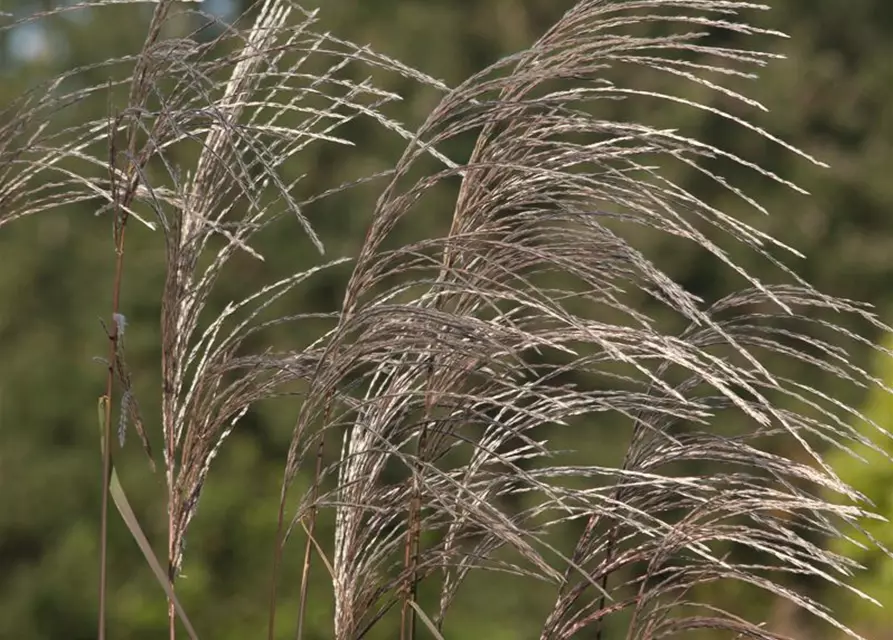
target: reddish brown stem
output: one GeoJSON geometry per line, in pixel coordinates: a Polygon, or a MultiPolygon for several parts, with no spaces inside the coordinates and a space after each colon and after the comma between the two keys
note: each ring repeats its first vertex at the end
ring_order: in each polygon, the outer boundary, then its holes
{"type": "MultiPolygon", "coordinates": [[[[311,521],[308,530],[307,545],[305,549],[304,564],[301,585],[297,633],[299,639],[302,633],[311,558],[311,539],[314,533],[317,510],[315,503],[317,498],[324,450],[324,430],[319,435],[319,440],[312,495],[311,521]]],[[[270,595],[268,623],[268,640],[273,640],[274,634],[276,611],[276,599],[278,584],[278,577],[285,538],[284,515],[287,487],[284,479],[281,496],[277,524],[277,535],[272,572],[270,595]]],[[[323,424],[323,430],[328,421],[333,400],[333,392],[327,393],[323,424]]]]}
{"type": "Polygon", "coordinates": [[[401,640],[413,640],[415,636],[415,612],[411,604],[416,598],[416,572],[418,557],[420,530],[419,516],[421,511],[420,498],[417,490],[412,499],[408,518],[409,524],[405,549],[404,562],[407,572],[407,576],[401,613],[401,640]]]}
{"type": "Polygon", "coordinates": [[[319,485],[322,468],[322,463],[324,452],[324,436],[320,433],[320,440],[318,445],[314,479],[312,490],[312,504],[310,512],[310,520],[307,540],[306,542],[300,590],[300,596],[296,639],[300,640],[303,636],[303,626],[305,614],[311,564],[311,558],[312,540],[315,530],[318,509],[316,503],[319,491],[319,485]]]}
{"type": "MultiPolygon", "coordinates": [[[[108,536],[109,486],[111,471],[111,449],[112,445],[111,428],[111,409],[119,340],[117,316],[119,312],[121,287],[123,276],[124,243],[127,215],[116,206],[114,226],[115,248],[116,254],[115,271],[112,294],[112,316],[108,331],[109,347],[108,368],[105,393],[108,400],[105,407],[104,430],[102,497],[100,543],[100,569],[98,631],[97,636],[99,640],[106,640],[107,598],[108,536]]],[[[116,188],[114,179],[111,185],[116,188]]]]}
{"type": "MultiPolygon", "coordinates": [[[[422,460],[427,449],[428,431],[428,421],[433,403],[430,396],[426,401],[426,421],[419,435],[417,451],[418,458],[413,479],[413,491],[409,509],[407,535],[404,558],[404,565],[407,574],[401,612],[401,640],[415,640],[415,610],[411,605],[416,601],[417,593],[417,571],[419,556],[421,528],[421,486],[422,460]]],[[[429,366],[429,387],[433,371],[429,366]]]]}

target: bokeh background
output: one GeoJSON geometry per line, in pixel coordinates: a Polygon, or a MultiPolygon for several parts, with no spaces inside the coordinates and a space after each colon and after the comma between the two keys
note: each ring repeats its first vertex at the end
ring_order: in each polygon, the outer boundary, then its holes
{"type": "MultiPolygon", "coordinates": [[[[92,360],[107,348],[99,318],[107,315],[113,260],[109,221],[86,209],[72,208],[19,221],[0,232],[0,639],[89,639],[95,634],[100,462],[94,408],[104,386],[105,369],[92,360]]],[[[734,168],[728,178],[762,203],[773,215],[762,218],[725,191],[693,174],[673,176],[709,203],[748,220],[806,255],[784,261],[826,293],[872,302],[886,322],[893,321],[893,4],[887,0],[774,0],[772,10],[749,15],[756,23],[788,33],[790,39],[727,37],[729,44],[764,48],[787,56],[769,65],[745,90],[771,110],[748,114],[755,123],[830,165],[821,169],[705,112],[671,108],[656,114],[654,104],[601,105],[605,116],[661,122],[769,168],[809,190],[809,198],[734,168]]],[[[260,638],[264,627],[279,483],[295,406],[275,404],[248,413],[217,460],[189,539],[180,594],[195,624],[210,639],[260,638]]],[[[572,4],[571,0],[327,0],[303,5],[320,8],[323,28],[402,60],[452,84],[532,42],[572,4]]],[[[85,10],[0,34],[0,108],[36,82],[76,66],[139,50],[148,18],[145,6],[85,10]]],[[[141,399],[158,397],[158,317],[165,258],[161,236],[136,226],[128,250],[122,310],[128,318],[127,351],[141,399]]],[[[164,598],[123,524],[112,518],[111,638],[158,639],[166,616],[164,598]]],[[[510,583],[505,589],[471,588],[459,602],[449,637],[510,640],[539,637],[536,623],[550,603],[543,592],[510,583]]],[[[312,148],[285,170],[308,174],[298,187],[308,193],[390,165],[402,150],[400,139],[365,123],[350,129],[354,149],[312,148]]],[[[871,640],[893,640],[893,560],[843,544],[839,549],[861,559],[869,568],[853,582],[887,604],[886,612],[856,598],[812,583],[800,585],[871,640]]],[[[714,299],[742,283],[705,257],[645,233],[636,244],[676,280],[707,299],[714,299]]],[[[264,237],[267,263],[246,262],[215,293],[220,304],[256,288],[278,270],[306,268],[317,258],[295,232],[264,237]]],[[[373,186],[314,209],[314,222],[332,255],[350,255],[361,242],[376,191],[373,186]]],[[[161,554],[165,532],[163,477],[150,474],[135,440],[119,456],[120,474],[141,521],[161,554]]],[[[733,602],[749,616],[799,639],[834,637],[834,633],[767,596],[742,599],[739,591],[717,589],[708,595],[718,604],[733,602]]],[[[828,454],[840,472],[893,519],[893,465],[876,456],[865,466],[845,456],[828,454]]],[[[881,393],[866,393],[819,378],[803,381],[864,409],[879,422],[893,428],[893,403],[881,393]]],[[[305,287],[289,302],[304,311],[332,310],[339,304],[344,272],[337,270],[305,287]]],[[[434,93],[393,78],[387,87],[405,96],[394,114],[417,126],[434,104],[434,93]]],[[[311,638],[330,638],[331,603],[320,571],[310,606],[311,638]]],[[[440,230],[450,207],[445,198],[398,232],[408,239],[440,230]]],[[[607,429],[603,440],[573,443],[585,455],[619,463],[625,442],[607,429]]],[[[291,550],[281,595],[286,622],[298,588],[298,552],[291,550]]],[[[60,5],[54,0],[0,0],[0,10],[19,17],[60,5]]],[[[893,367],[858,347],[852,359],[893,384],[893,367]]],[[[250,6],[248,0],[208,0],[205,9],[227,19],[250,6]]],[[[732,256],[760,279],[777,280],[779,274],[753,255],[732,256]]],[[[96,99],[76,106],[67,119],[101,118],[108,103],[96,99]]],[[[893,547],[893,525],[877,523],[872,532],[893,547]]],[[[874,343],[890,339],[861,325],[849,327],[874,343]]],[[[604,640],[626,637],[619,623],[608,629],[604,640]]],[[[158,416],[150,401],[142,400],[149,424],[158,416]]],[[[269,344],[290,336],[273,333],[269,344]]],[[[280,637],[291,637],[288,621],[280,637]]]]}

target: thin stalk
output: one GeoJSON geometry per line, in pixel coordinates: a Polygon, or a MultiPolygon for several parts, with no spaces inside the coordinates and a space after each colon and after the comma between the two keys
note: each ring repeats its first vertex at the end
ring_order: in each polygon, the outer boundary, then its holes
{"type": "Polygon", "coordinates": [[[99,587],[98,640],[106,640],[107,596],[109,491],[111,475],[111,410],[119,341],[118,318],[123,277],[125,232],[128,215],[125,207],[121,207],[115,169],[115,161],[116,151],[114,137],[120,119],[110,122],[109,171],[114,204],[113,213],[113,238],[115,250],[115,267],[112,291],[112,300],[111,321],[108,326],[109,352],[105,396],[108,400],[104,406],[103,443],[103,464],[100,539],[100,572],[99,587]]]}
{"type": "MultiPolygon", "coordinates": [[[[145,148],[138,158],[136,151],[138,126],[131,126],[127,145],[130,161],[126,178],[126,193],[119,188],[116,170],[117,166],[115,138],[122,120],[120,113],[109,124],[109,160],[108,165],[113,206],[113,235],[116,255],[112,297],[112,321],[108,329],[109,347],[108,370],[106,384],[106,396],[108,400],[105,410],[103,461],[103,477],[100,537],[100,571],[98,629],[97,640],[106,640],[108,541],[108,513],[111,470],[111,406],[119,344],[118,319],[123,274],[125,233],[128,217],[128,207],[135,196],[137,168],[145,165],[149,155],[145,148]]],[[[148,83],[148,57],[142,56],[138,59],[131,83],[131,89],[128,103],[132,108],[144,103],[147,95],[146,87],[148,83]]],[[[162,25],[172,4],[172,0],[161,0],[155,9],[142,50],[147,51],[160,35],[162,25]]],[[[174,640],[173,630],[175,611],[173,603],[169,598],[169,614],[171,622],[171,640],[174,640]]],[[[109,100],[111,100],[111,85],[109,85],[109,100]]]]}
{"type": "Polygon", "coordinates": [[[300,589],[300,596],[298,618],[296,634],[296,639],[300,640],[303,636],[303,626],[306,606],[311,560],[312,539],[314,534],[318,511],[316,500],[318,499],[319,487],[324,451],[324,437],[321,433],[318,447],[312,490],[312,505],[310,511],[310,519],[304,557],[300,589]]]}
{"type": "MultiPolygon", "coordinates": [[[[174,603],[172,599],[168,597],[168,605],[169,639],[175,640],[176,636],[176,612],[174,603]]],[[[169,518],[168,538],[169,540],[169,558],[174,558],[175,550],[174,545],[175,533],[173,523],[173,518],[169,518]]],[[[175,587],[175,569],[173,561],[169,561],[169,566],[168,579],[172,594],[175,587]]],[[[169,504],[173,504],[171,501],[169,504]]]]}
{"type": "Polygon", "coordinates": [[[418,487],[415,487],[411,501],[408,517],[408,523],[407,536],[404,557],[404,563],[407,575],[404,591],[401,615],[401,640],[413,640],[415,636],[415,611],[412,605],[416,598],[417,593],[416,584],[416,573],[418,561],[419,547],[421,502],[418,487]]]}
{"type": "MultiPolygon", "coordinates": [[[[322,461],[324,450],[324,433],[320,433],[320,439],[317,451],[316,465],[312,489],[313,503],[305,553],[299,605],[298,624],[295,636],[300,639],[303,631],[303,620],[306,607],[307,588],[309,580],[310,552],[317,513],[315,502],[318,492],[322,461]]],[[[268,630],[268,640],[273,640],[274,634],[276,611],[276,598],[278,586],[278,579],[281,563],[285,538],[284,515],[287,489],[286,482],[283,483],[277,522],[276,537],[269,599],[268,630]]],[[[327,423],[330,413],[333,400],[333,391],[327,394],[323,425],[327,423]]]]}
{"type": "Polygon", "coordinates": [[[429,363],[427,374],[427,394],[425,406],[425,419],[419,435],[417,447],[417,459],[413,476],[413,490],[409,508],[406,543],[404,551],[404,565],[406,572],[406,582],[404,587],[401,614],[401,640],[414,640],[415,635],[417,584],[417,571],[420,549],[421,519],[421,487],[422,459],[427,448],[428,431],[433,403],[431,391],[431,383],[433,375],[433,363],[429,363]]]}
{"type": "MultiPolygon", "coordinates": [[[[569,565],[565,570],[563,582],[558,591],[558,595],[553,613],[554,625],[558,624],[561,615],[573,605],[587,587],[588,583],[577,584],[568,594],[567,589],[570,584],[570,576],[573,565],[569,565]]],[[[579,564],[582,560],[586,548],[590,543],[601,520],[601,514],[593,513],[589,517],[583,533],[578,541],[572,558],[574,564],[579,564]]],[[[641,414],[634,424],[630,442],[625,455],[621,469],[625,470],[629,468],[631,464],[630,456],[634,448],[634,444],[642,427],[641,414]]],[[[609,565],[613,559],[614,549],[620,531],[615,527],[610,532],[605,553],[605,566],[609,565]]],[[[609,573],[607,571],[602,577],[600,583],[601,592],[597,611],[603,611],[607,602],[606,597],[609,573]]],[[[604,627],[603,623],[605,616],[592,615],[587,620],[596,624],[595,640],[602,640],[604,627]]],[[[612,489],[611,499],[615,502],[622,499],[624,487],[623,481],[612,489]]],[[[558,632],[557,628],[547,628],[542,635],[543,640],[558,632]]]]}

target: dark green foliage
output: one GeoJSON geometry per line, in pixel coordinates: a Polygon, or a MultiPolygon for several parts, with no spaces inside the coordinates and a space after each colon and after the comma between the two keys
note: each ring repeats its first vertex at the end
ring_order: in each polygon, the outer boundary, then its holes
{"type": "MultiPolygon", "coordinates": [[[[829,637],[838,631],[789,605],[797,597],[747,582],[753,563],[791,563],[755,548],[757,542],[833,570],[835,545],[820,516],[851,518],[831,473],[813,473],[830,442],[807,432],[821,420],[836,439],[847,431],[820,409],[841,410],[820,393],[858,407],[872,382],[859,375],[883,326],[864,309],[816,293],[889,305],[893,239],[891,166],[893,21],[886,3],[777,2],[767,13],[744,7],[740,17],[705,11],[740,4],[703,1],[580,2],[580,33],[567,26],[539,52],[556,65],[546,72],[521,57],[458,89],[474,73],[537,42],[575,3],[550,0],[327,2],[305,36],[285,46],[279,69],[289,69],[324,31],[387,56],[339,66],[299,106],[352,117],[322,139],[298,150],[311,112],[286,111],[274,129],[262,130],[272,108],[249,121],[266,92],[281,84],[280,105],[357,51],[328,39],[297,75],[266,75],[277,47],[267,44],[249,82],[260,83],[215,148],[206,132],[232,114],[222,92],[244,43],[181,4],[133,4],[54,13],[35,21],[44,29],[0,28],[0,384],[0,638],[96,638],[101,459],[96,440],[96,397],[104,393],[107,335],[115,273],[112,208],[128,199],[109,190],[108,155],[134,183],[133,213],[156,228],[128,219],[120,309],[126,318],[126,364],[159,471],[150,473],[132,420],[114,463],[158,558],[168,558],[168,493],[163,454],[177,425],[197,436],[180,444],[177,544],[187,542],[176,590],[202,638],[264,638],[283,472],[286,468],[285,524],[294,523],[278,571],[276,638],[295,638],[307,526],[334,563],[336,514],[349,519],[351,498],[367,509],[361,529],[383,513],[390,519],[369,538],[348,539],[340,566],[356,583],[335,585],[313,546],[304,638],[355,637],[382,603],[392,606],[366,637],[398,638],[406,574],[431,575],[418,586],[418,606],[439,623],[443,560],[478,562],[468,550],[480,542],[491,566],[521,573],[472,571],[442,626],[446,638],[526,638],[570,627],[574,612],[630,604],[573,637],[660,637],[736,638],[737,620],[697,622],[714,630],[691,633],[659,608],[680,598],[728,609],[754,624],[745,637],[829,637]],[[199,336],[227,306],[282,278],[346,258],[294,284],[253,321],[314,314],[243,334],[203,372],[177,373],[199,336]],[[606,54],[664,57],[759,72],[759,80],[679,66],[767,105],[768,114],[644,60],[600,58],[606,54]],[[703,29],[706,45],[787,54],[762,68],[657,41],[637,50],[627,37],[664,37],[703,29]],[[550,111],[538,100],[548,92],[585,87],[603,91],[602,79],[624,88],[675,94],[689,105],[639,95],[590,100],[569,94],[554,103],[580,112],[550,111]],[[711,16],[789,33],[791,40],[682,23],[642,22],[646,14],[711,16]],[[41,167],[25,184],[15,181],[54,148],[85,134],[84,123],[95,124],[95,141],[58,162],[70,175],[41,167]],[[628,39],[599,41],[593,26],[622,4],[639,18],[616,30],[628,39]],[[832,167],[824,168],[693,102],[751,122],[832,167]],[[504,457],[487,472],[467,471],[486,431],[504,457]],[[478,164],[462,175],[406,143],[416,132],[454,162],[478,164]],[[421,528],[418,561],[405,562],[402,536],[386,546],[387,535],[415,523],[421,528]],[[34,93],[29,114],[26,91],[67,70],[126,56],[34,93]],[[311,516],[317,433],[325,436],[318,520],[311,516]],[[804,260],[713,214],[713,208],[796,249],[804,260]],[[225,251],[233,252],[211,287],[192,279],[225,251]],[[205,483],[202,470],[226,425],[247,410],[221,447],[205,483]],[[221,227],[190,232],[187,217],[224,213],[221,227]],[[381,601],[367,610],[349,591],[385,585],[381,601]],[[168,5],[158,42],[142,51],[150,19],[168,5]],[[460,512],[468,519],[462,553],[447,543],[460,512]],[[813,518],[800,543],[778,529],[801,517],[813,518]],[[668,195],[646,166],[694,196],[668,195]],[[380,477],[350,466],[383,454],[380,477]],[[394,172],[317,199],[319,194],[396,167],[394,172]],[[90,86],[93,91],[61,106],[50,99],[90,86]],[[244,217],[266,208],[265,227],[254,230],[244,217]],[[144,85],[127,80],[139,63],[151,71],[144,85]],[[773,215],[766,217],[738,195],[739,187],[773,215]],[[356,565],[357,557],[376,550],[384,562],[356,565]],[[46,55],[22,58],[41,35],[46,55]],[[838,368],[790,357],[790,347],[838,368]],[[703,536],[706,556],[697,557],[689,536],[703,536]],[[848,356],[820,348],[819,339],[848,348],[848,356]],[[184,285],[208,297],[193,307],[184,285]],[[360,450],[341,456],[345,433],[360,450]],[[175,114],[177,128],[163,130],[164,114],[175,114]],[[578,145],[601,141],[591,159],[578,145]],[[807,504],[814,493],[830,497],[828,505],[807,504]],[[729,152],[711,157],[695,141],[729,152]],[[486,508],[471,498],[491,487],[486,508]],[[177,141],[156,154],[149,141],[177,141]],[[693,166],[724,176],[731,190],[693,166]],[[735,156],[782,178],[749,170],[735,156]],[[49,192],[48,211],[30,211],[49,192]],[[636,583],[654,559],[656,574],[636,583]],[[655,600],[634,600],[641,585],[655,600]],[[220,230],[243,235],[234,246],[220,230]],[[392,57],[427,74],[412,75],[392,57]],[[202,488],[197,512],[190,492],[202,488]]],[[[157,638],[166,629],[168,605],[115,511],[110,512],[108,637],[157,638]]],[[[891,618],[864,628],[840,606],[842,590],[812,576],[752,570],[832,608],[829,615],[869,635],[891,618]]],[[[872,497],[882,461],[862,477],[844,456],[830,455],[845,480],[872,497]]],[[[882,598],[883,572],[852,579],[830,574],[882,598]]],[[[36,2],[8,0],[1,8],[19,18],[48,7],[36,2]]],[[[281,45],[305,18],[297,8],[272,34],[281,45]]],[[[259,11],[249,2],[238,26],[247,34],[259,11]]],[[[673,615],[714,616],[710,609],[678,607],[673,615]]],[[[116,429],[123,388],[115,383],[113,423],[116,429]]],[[[418,618],[415,637],[434,637],[418,618]]]]}

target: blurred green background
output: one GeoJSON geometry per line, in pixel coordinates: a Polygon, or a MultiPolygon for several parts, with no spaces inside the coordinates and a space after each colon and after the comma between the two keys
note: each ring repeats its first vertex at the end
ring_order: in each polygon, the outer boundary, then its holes
{"type": "MultiPolygon", "coordinates": [[[[100,463],[95,422],[96,398],[103,392],[105,371],[91,359],[103,355],[107,344],[98,319],[108,313],[113,257],[108,220],[77,208],[21,220],[0,232],[0,639],[95,638],[100,463]]],[[[822,170],[705,112],[675,109],[655,115],[653,104],[602,105],[604,118],[654,119],[776,171],[811,192],[808,198],[738,170],[727,176],[770,210],[772,217],[759,217],[727,192],[695,175],[677,174],[678,181],[711,204],[750,221],[805,254],[807,259],[785,261],[825,293],[872,302],[890,322],[893,298],[893,4],[888,0],[775,0],[773,10],[748,16],[759,24],[788,33],[791,39],[728,37],[729,43],[784,53],[745,88],[771,112],[748,114],[755,123],[832,166],[822,170]]],[[[264,628],[279,482],[295,406],[281,404],[258,407],[245,417],[216,462],[190,535],[179,593],[203,637],[225,640],[260,637],[264,628]]],[[[569,0],[327,0],[321,3],[323,28],[397,58],[451,84],[534,41],[572,4],[569,0]]],[[[146,8],[121,7],[89,10],[0,34],[0,105],[6,104],[38,79],[140,48],[147,20],[146,8]]],[[[122,310],[128,319],[127,350],[149,425],[158,419],[150,399],[158,397],[158,320],[164,261],[162,236],[136,226],[128,250],[122,310]]],[[[110,637],[138,640],[161,637],[166,619],[165,601],[122,522],[112,518],[110,637]]],[[[502,590],[466,591],[451,623],[451,637],[508,640],[539,637],[537,622],[551,601],[525,584],[508,582],[502,590]]],[[[366,124],[351,128],[352,150],[312,147],[291,170],[309,175],[298,187],[308,193],[391,165],[403,148],[395,137],[366,124]]],[[[857,585],[888,604],[886,612],[815,584],[801,585],[871,640],[893,640],[893,560],[841,546],[870,566],[857,585]]],[[[650,234],[636,243],[677,281],[711,300],[742,282],[704,257],[650,234]]],[[[314,222],[332,256],[352,254],[362,240],[376,192],[370,187],[314,210],[314,222]]],[[[264,238],[268,263],[247,263],[215,293],[224,302],[251,290],[282,269],[307,268],[317,258],[295,231],[264,238]]],[[[134,440],[119,458],[120,474],[137,512],[161,555],[165,530],[163,476],[150,474],[134,440]]],[[[864,466],[842,456],[832,457],[844,475],[893,518],[893,468],[878,458],[864,466]]],[[[742,612],[798,639],[829,637],[830,631],[767,596],[746,601],[742,612]]],[[[334,309],[340,303],[343,269],[303,287],[290,302],[305,311],[334,309]]],[[[821,378],[804,381],[868,410],[877,421],[893,428],[893,403],[877,394],[869,397],[821,378]]],[[[433,94],[404,80],[386,87],[406,96],[394,113],[417,126],[433,105],[433,94]]],[[[282,592],[281,638],[291,637],[298,582],[299,547],[290,548],[282,592]]],[[[320,570],[310,609],[313,638],[330,638],[331,602],[320,570]]],[[[443,201],[399,231],[410,239],[441,227],[450,203],[443,201]]],[[[20,16],[59,5],[49,0],[0,0],[0,10],[20,16]]],[[[757,257],[741,252],[732,256],[759,279],[776,280],[778,274],[757,257]]],[[[872,367],[893,386],[893,366],[875,361],[867,348],[852,352],[857,365],[872,367]]],[[[607,437],[590,453],[620,463],[625,439],[607,437]]],[[[68,118],[101,118],[104,102],[84,102],[68,118]]],[[[251,4],[217,0],[205,8],[226,17],[251,4]]],[[[893,547],[893,527],[878,523],[873,533],[893,547]]],[[[718,604],[740,598],[739,592],[716,590],[718,604]]],[[[617,623],[604,640],[626,637],[617,623]]],[[[890,340],[867,332],[869,341],[890,340]]],[[[288,341],[284,332],[268,339],[288,341]]]]}

